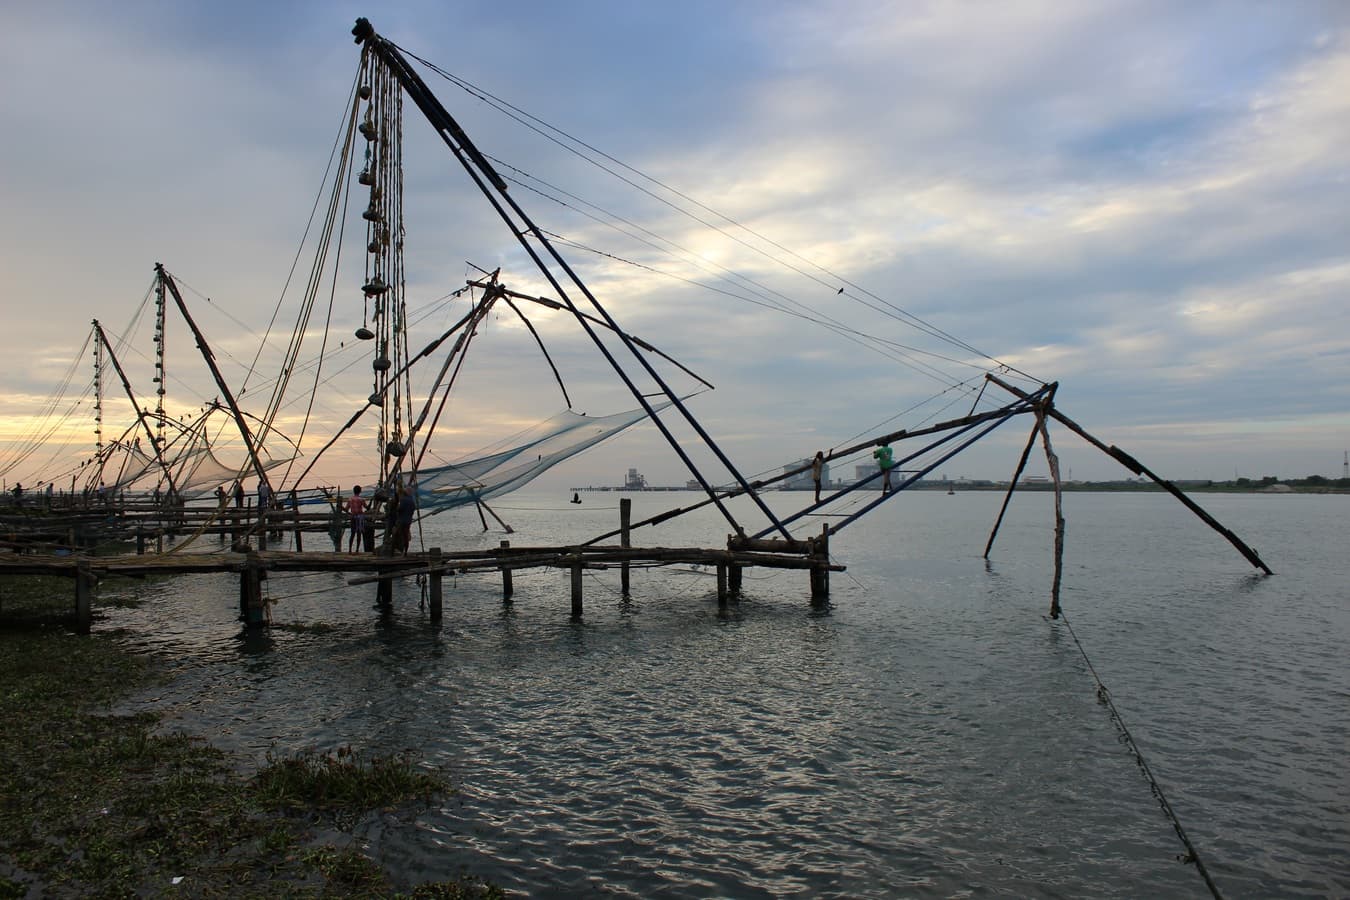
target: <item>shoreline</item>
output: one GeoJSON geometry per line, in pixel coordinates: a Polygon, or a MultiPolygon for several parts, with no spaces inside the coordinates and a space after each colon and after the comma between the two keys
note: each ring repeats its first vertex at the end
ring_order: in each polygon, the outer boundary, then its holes
{"type": "Polygon", "coordinates": [[[403,885],[376,860],[364,854],[353,828],[367,814],[391,808],[412,808],[454,792],[442,774],[404,756],[373,758],[352,747],[271,757],[264,766],[246,765],[200,736],[161,732],[162,715],[150,712],[114,713],[113,708],[136,690],[166,677],[161,661],[123,646],[115,633],[71,634],[64,623],[64,604],[51,602],[45,585],[35,578],[28,591],[7,593],[0,614],[0,716],[8,725],[0,734],[0,876],[0,897],[150,896],[327,897],[489,898],[504,896],[499,888],[469,876],[459,880],[403,885]]]}

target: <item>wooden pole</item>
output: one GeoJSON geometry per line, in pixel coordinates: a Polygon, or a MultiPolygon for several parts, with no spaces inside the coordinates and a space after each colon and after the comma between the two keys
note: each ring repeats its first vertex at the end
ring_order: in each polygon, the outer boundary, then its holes
{"type": "Polygon", "coordinates": [[[716,567],[717,587],[717,592],[719,609],[726,609],[728,602],[728,566],[724,563],[718,563],[716,567]]]}
{"type": "Polygon", "coordinates": [[[813,605],[822,604],[828,601],[829,595],[828,545],[829,537],[829,525],[823,525],[820,537],[814,541],[813,556],[815,563],[810,570],[811,600],[813,605]]]}
{"type": "Polygon", "coordinates": [[[983,557],[987,560],[1015,489],[1028,461],[1029,455],[1035,443],[1038,434],[1041,418],[1037,417],[1037,424],[1032,428],[1025,446],[1014,472],[996,520],[993,526],[984,551],[983,557]]]}
{"type": "MultiPolygon", "coordinates": [[[[631,498],[620,498],[620,546],[625,549],[631,548],[631,514],[632,502],[631,498]]],[[[621,565],[621,593],[624,598],[628,598],[630,594],[630,564],[626,559],[621,565]]]]}
{"type": "Polygon", "coordinates": [[[97,578],[93,575],[88,559],[80,559],[77,564],[75,583],[75,630],[81,634],[88,634],[91,629],[93,600],[97,590],[97,578]]]}
{"type": "Polygon", "coordinates": [[[1051,619],[1058,619],[1060,612],[1060,591],[1062,578],[1065,523],[1062,508],[1062,496],[1058,458],[1052,448],[1044,415],[1038,413],[1037,422],[1042,438],[1049,468],[1054,487],[1055,520],[1054,568],[1050,614],[1051,619]]]}
{"type": "Polygon", "coordinates": [[[732,564],[728,566],[728,589],[731,595],[739,597],[742,591],[742,586],[743,566],[732,564]]]}
{"type": "Polygon", "coordinates": [[[265,625],[265,609],[262,596],[261,585],[264,573],[261,559],[257,552],[249,551],[244,569],[241,575],[241,609],[247,628],[256,628],[265,625]]]}
{"type": "MultiPolygon", "coordinates": [[[[501,568],[503,588],[503,601],[507,604],[511,604],[513,593],[513,578],[512,571],[505,561],[506,554],[502,553],[502,559],[503,559],[501,568]]],[[[500,543],[501,550],[505,551],[509,549],[510,545],[510,540],[502,540],[500,543]]]]}
{"type": "Polygon", "coordinates": [[[515,531],[510,525],[505,522],[501,518],[486,502],[479,499],[478,503],[482,509],[486,511],[502,528],[505,533],[511,534],[515,531]]]}
{"type": "Polygon", "coordinates": [[[443,602],[442,589],[443,573],[440,566],[442,554],[441,548],[434,547],[429,550],[431,572],[429,578],[429,598],[430,620],[434,622],[441,622],[443,609],[443,602]]]}
{"type": "Polygon", "coordinates": [[[293,489],[291,496],[293,506],[294,536],[295,548],[297,552],[303,552],[302,535],[302,526],[300,516],[299,505],[296,499],[295,491],[293,489]]]}
{"type": "Polygon", "coordinates": [[[392,608],[392,589],[393,581],[392,577],[385,577],[377,581],[377,589],[376,600],[377,604],[383,610],[388,610],[392,608]]]}
{"type": "Polygon", "coordinates": [[[578,619],[583,616],[583,572],[579,554],[571,567],[571,613],[573,618],[578,619]]]}

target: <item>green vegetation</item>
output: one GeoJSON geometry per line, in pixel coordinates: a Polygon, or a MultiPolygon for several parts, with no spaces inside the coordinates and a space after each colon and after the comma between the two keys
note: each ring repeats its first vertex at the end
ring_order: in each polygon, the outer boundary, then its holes
{"type": "Polygon", "coordinates": [[[441,773],[420,768],[410,757],[367,758],[353,749],[272,757],[252,777],[239,774],[233,760],[192,735],[159,733],[153,714],[111,714],[107,708],[130,690],[160,677],[153,659],[125,652],[114,635],[74,636],[58,624],[68,605],[43,598],[69,596],[69,582],[59,582],[53,594],[37,583],[6,591],[0,614],[0,784],[0,898],[23,897],[35,886],[43,896],[358,897],[466,898],[503,896],[501,890],[473,879],[421,885],[399,894],[383,869],[353,843],[338,847],[315,836],[349,827],[368,810],[427,800],[450,790],[441,773]]]}

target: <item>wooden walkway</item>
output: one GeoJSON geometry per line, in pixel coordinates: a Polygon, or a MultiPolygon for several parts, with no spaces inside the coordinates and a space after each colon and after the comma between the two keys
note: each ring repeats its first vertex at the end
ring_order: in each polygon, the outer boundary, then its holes
{"type": "Polygon", "coordinates": [[[513,547],[505,540],[496,548],[454,551],[431,550],[403,555],[255,550],[207,553],[178,552],[114,555],[51,555],[31,553],[0,553],[0,576],[59,576],[73,578],[76,627],[81,631],[89,630],[93,603],[101,578],[212,573],[231,573],[240,576],[240,616],[251,628],[266,625],[266,610],[261,586],[268,573],[348,573],[348,585],[376,584],[376,602],[391,605],[393,578],[420,574],[428,576],[431,620],[441,620],[443,575],[488,570],[500,571],[504,602],[509,603],[513,592],[512,573],[520,569],[561,568],[571,572],[571,616],[579,618],[583,612],[582,572],[588,569],[620,569],[622,594],[629,595],[631,565],[695,564],[716,567],[719,604],[725,605],[740,593],[743,570],[753,567],[809,571],[811,602],[820,603],[828,598],[828,575],[845,567],[830,563],[824,540],[796,542],[753,541],[735,549],[628,547],[620,545],[530,546],[513,547]]]}

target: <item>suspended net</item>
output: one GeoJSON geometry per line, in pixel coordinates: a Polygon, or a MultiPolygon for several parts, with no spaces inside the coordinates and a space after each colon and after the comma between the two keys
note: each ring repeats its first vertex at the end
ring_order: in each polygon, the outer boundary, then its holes
{"type": "MultiPolygon", "coordinates": [[[[240,475],[241,465],[230,465],[221,461],[209,447],[196,447],[180,454],[169,463],[179,492],[185,499],[208,495],[219,486],[232,484],[240,475]]],[[[162,467],[156,459],[136,445],[118,445],[115,449],[126,454],[127,460],[120,468],[120,474],[110,486],[113,491],[162,488],[166,485],[162,467]]],[[[288,461],[263,458],[262,465],[265,470],[272,470],[288,461]]],[[[242,465],[245,477],[254,473],[251,462],[244,461],[242,465]]]]}
{"type": "MultiPolygon", "coordinates": [[[[599,443],[646,418],[646,410],[637,409],[602,417],[591,417],[569,411],[564,411],[513,437],[509,449],[486,448],[489,452],[437,467],[420,469],[417,476],[419,503],[424,510],[439,511],[486,500],[519,489],[558,463],[599,443]]],[[[669,400],[652,408],[660,411],[670,405],[669,400]]]]}

